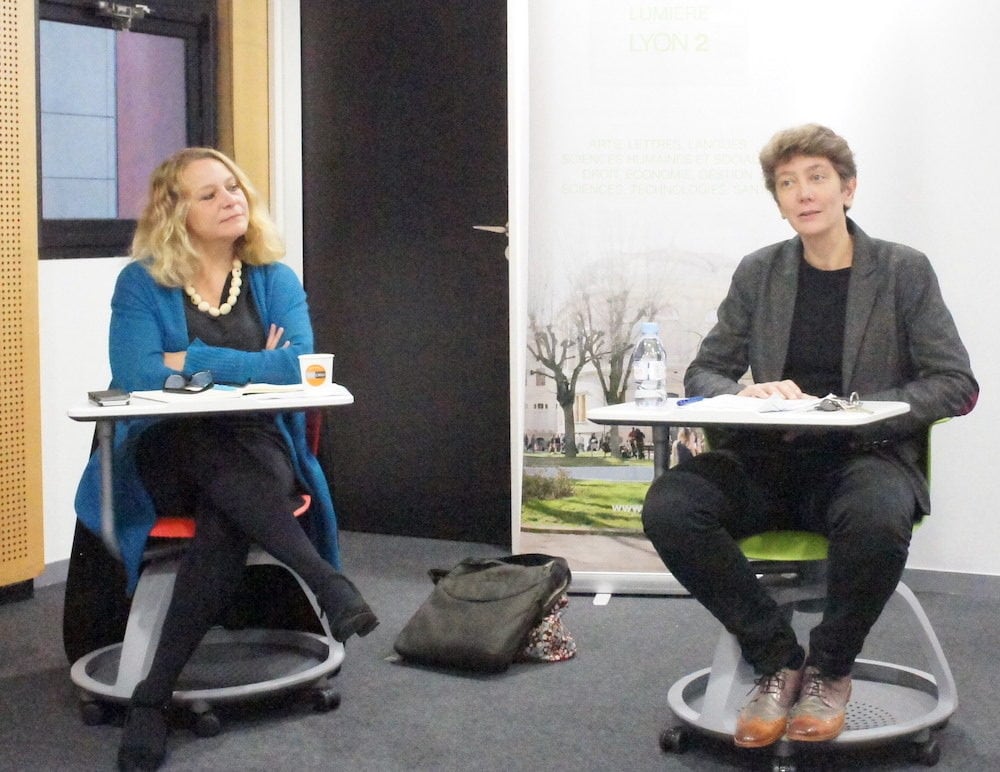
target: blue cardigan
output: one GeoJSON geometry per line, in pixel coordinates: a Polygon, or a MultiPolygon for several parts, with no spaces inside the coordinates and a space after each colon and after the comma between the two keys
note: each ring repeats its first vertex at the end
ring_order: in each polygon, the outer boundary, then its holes
{"type": "MultiPolygon", "coordinates": [[[[164,365],[163,352],[186,350],[185,375],[209,369],[218,383],[243,384],[250,382],[293,383],[299,380],[298,354],[313,352],[313,338],[305,292],[293,271],[281,262],[265,266],[245,266],[243,277],[249,283],[266,332],[271,323],[285,329],[283,340],[291,342],[288,347],[250,352],[204,345],[200,340],[189,341],[184,309],[184,290],[157,285],[141,260],[129,263],[119,274],[112,300],[109,351],[112,374],[111,387],[129,391],[159,389],[168,375],[175,372],[164,365]]],[[[114,499],[117,533],[131,593],[137,583],[143,549],[156,516],[152,501],[141,482],[135,463],[135,447],[140,433],[159,419],[136,419],[117,422],[114,440],[114,499]]],[[[340,564],[336,518],[327,481],[307,442],[303,412],[279,414],[275,420],[288,445],[297,477],[313,499],[310,521],[310,536],[322,556],[339,570],[340,564]]],[[[89,460],[76,494],[75,506],[78,517],[94,534],[100,534],[100,459],[96,452],[89,460]]]]}

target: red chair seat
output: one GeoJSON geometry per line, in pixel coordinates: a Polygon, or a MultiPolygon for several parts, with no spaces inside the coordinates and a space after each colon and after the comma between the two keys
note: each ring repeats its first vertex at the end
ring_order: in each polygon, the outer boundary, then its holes
{"type": "MultiPolygon", "coordinates": [[[[150,533],[150,537],[175,539],[184,538],[193,538],[196,527],[194,518],[180,516],[158,517],[150,533]]],[[[311,497],[308,493],[300,494],[302,502],[300,506],[292,513],[297,517],[305,513],[311,504],[311,497]]]]}

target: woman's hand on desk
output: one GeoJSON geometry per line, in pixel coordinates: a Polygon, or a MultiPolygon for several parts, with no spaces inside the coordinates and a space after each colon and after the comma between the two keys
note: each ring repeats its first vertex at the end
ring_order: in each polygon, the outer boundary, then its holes
{"type": "Polygon", "coordinates": [[[738,396],[765,398],[777,397],[787,399],[800,399],[812,396],[804,393],[795,382],[786,379],[782,381],[769,382],[750,384],[738,392],[738,396]]]}

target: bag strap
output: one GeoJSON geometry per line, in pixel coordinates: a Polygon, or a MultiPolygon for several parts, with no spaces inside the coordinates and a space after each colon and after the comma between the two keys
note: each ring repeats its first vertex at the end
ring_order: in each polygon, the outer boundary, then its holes
{"type": "Polygon", "coordinates": [[[472,564],[480,564],[492,562],[498,562],[529,567],[542,566],[552,562],[559,573],[565,572],[567,578],[565,583],[568,587],[571,574],[568,563],[563,557],[539,553],[521,553],[512,555],[487,558],[466,558],[451,568],[433,568],[428,570],[428,574],[433,584],[437,584],[442,578],[461,566],[472,564]]]}
{"type": "Polygon", "coordinates": [[[490,565],[505,564],[530,568],[549,566],[549,573],[554,585],[551,594],[543,601],[541,610],[544,617],[568,589],[572,578],[571,571],[565,558],[541,553],[524,553],[512,555],[489,558],[467,558],[461,561],[450,569],[434,568],[428,570],[428,574],[433,584],[437,585],[440,581],[454,572],[472,567],[484,567],[490,565]]]}

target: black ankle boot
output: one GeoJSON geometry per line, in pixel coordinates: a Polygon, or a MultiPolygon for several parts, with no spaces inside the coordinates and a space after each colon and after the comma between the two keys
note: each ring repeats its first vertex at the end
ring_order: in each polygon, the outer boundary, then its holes
{"type": "Polygon", "coordinates": [[[352,582],[339,573],[332,576],[321,591],[317,593],[317,600],[321,608],[326,615],[333,636],[337,641],[342,643],[355,634],[362,637],[370,633],[379,623],[377,618],[352,582]]]}
{"type": "Polygon", "coordinates": [[[157,770],[166,756],[167,722],[166,708],[162,706],[151,706],[130,704],[128,710],[118,753],[118,766],[120,770],[157,770]]]}
{"type": "Polygon", "coordinates": [[[356,633],[360,637],[366,636],[378,626],[379,620],[366,603],[355,609],[347,609],[336,617],[329,620],[334,639],[342,643],[356,633]]]}

